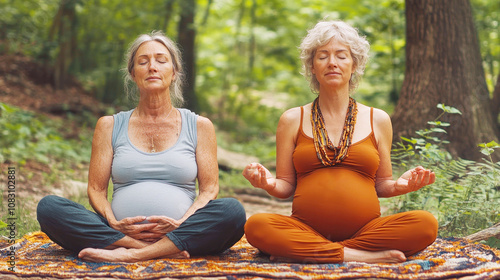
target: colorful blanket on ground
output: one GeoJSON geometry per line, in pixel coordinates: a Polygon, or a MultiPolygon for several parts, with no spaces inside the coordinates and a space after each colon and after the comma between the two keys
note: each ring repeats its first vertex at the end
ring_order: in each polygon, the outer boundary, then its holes
{"type": "Polygon", "coordinates": [[[278,263],[270,262],[268,257],[261,254],[243,239],[221,255],[184,260],[162,259],[140,262],[132,264],[122,263],[91,263],[83,261],[49,240],[47,236],[39,231],[20,238],[12,247],[4,242],[8,246],[0,250],[0,274],[11,274],[20,277],[36,276],[41,277],[72,278],[99,277],[134,279],[180,278],[199,277],[222,277],[228,279],[247,279],[256,277],[263,279],[350,279],[368,278],[389,279],[458,279],[500,279],[500,251],[481,244],[471,243],[462,239],[439,239],[425,250],[401,264],[368,264],[360,262],[349,262],[340,264],[288,263],[278,263]]]}

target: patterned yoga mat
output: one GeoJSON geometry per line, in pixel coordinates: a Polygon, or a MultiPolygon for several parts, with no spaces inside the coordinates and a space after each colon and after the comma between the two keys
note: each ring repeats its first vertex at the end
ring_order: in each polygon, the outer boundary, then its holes
{"type": "Polygon", "coordinates": [[[160,259],[129,264],[123,263],[92,263],[84,262],[52,242],[41,231],[26,235],[12,247],[4,241],[3,246],[9,245],[0,250],[0,278],[6,274],[22,277],[86,278],[101,277],[132,279],[184,278],[197,277],[222,277],[228,279],[248,279],[252,278],[267,279],[352,279],[367,278],[390,279],[500,279],[500,251],[481,244],[471,243],[461,239],[439,239],[424,251],[400,264],[368,264],[360,262],[350,262],[339,264],[316,264],[274,263],[246,242],[245,237],[222,255],[203,258],[194,258],[187,260],[160,259]]]}

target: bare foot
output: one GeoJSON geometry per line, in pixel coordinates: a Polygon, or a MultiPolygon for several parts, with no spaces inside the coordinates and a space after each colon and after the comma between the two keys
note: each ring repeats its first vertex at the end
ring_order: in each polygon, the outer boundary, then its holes
{"type": "Polygon", "coordinates": [[[189,253],[186,251],[181,251],[181,252],[167,256],[164,258],[177,259],[189,259],[190,257],[189,253]]]}
{"type": "Polygon", "coordinates": [[[153,244],[158,241],[153,242],[151,241],[137,240],[132,244],[126,244],[127,246],[126,246],[116,245],[112,244],[102,249],[111,250],[113,250],[119,248],[126,248],[128,249],[133,248],[138,249],[146,247],[153,244]],[[128,247],[128,246],[131,246],[132,247],[128,247]]]}
{"type": "Polygon", "coordinates": [[[352,261],[356,261],[370,263],[397,263],[406,261],[406,258],[403,252],[397,250],[375,251],[367,251],[348,248],[344,247],[344,262],[352,261]]]}
{"type": "Polygon", "coordinates": [[[122,247],[111,250],[105,249],[86,248],[79,252],[78,257],[86,261],[93,262],[132,262],[136,261],[131,253],[132,249],[128,249],[122,247]]]}
{"type": "MultiPolygon", "coordinates": [[[[78,255],[78,257],[86,261],[93,262],[136,262],[141,260],[135,253],[138,249],[128,249],[121,247],[113,250],[103,249],[87,248],[82,250],[78,255]]],[[[187,251],[182,251],[171,255],[165,256],[165,258],[180,259],[186,259],[191,257],[187,251]]]]}

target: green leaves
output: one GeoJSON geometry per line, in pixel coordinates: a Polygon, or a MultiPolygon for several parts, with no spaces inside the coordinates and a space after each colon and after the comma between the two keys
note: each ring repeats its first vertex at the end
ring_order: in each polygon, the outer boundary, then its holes
{"type": "Polygon", "coordinates": [[[491,226],[498,221],[500,193],[498,186],[500,185],[500,164],[492,162],[491,155],[500,145],[494,141],[479,144],[480,151],[488,158],[483,162],[477,162],[453,157],[446,149],[447,141],[441,140],[440,136],[446,135],[446,129],[451,125],[438,120],[445,114],[462,114],[455,108],[441,104],[437,107],[444,111],[433,121],[427,123],[432,127],[416,131],[417,137],[408,138],[402,137],[393,150],[392,157],[395,169],[402,173],[412,166],[421,165],[434,171],[436,175],[436,182],[416,192],[410,193],[398,198],[391,199],[394,204],[392,208],[394,212],[422,209],[432,212],[438,219],[440,226],[439,232],[440,236],[452,236],[457,237],[467,235],[491,226]]]}
{"type": "Polygon", "coordinates": [[[395,158],[399,159],[408,157],[401,154],[413,150],[411,153],[412,157],[416,152],[421,156],[433,158],[441,153],[442,153],[443,146],[449,143],[449,141],[440,139],[441,134],[447,134],[446,128],[450,126],[450,124],[439,120],[445,113],[452,114],[462,114],[459,110],[453,107],[443,105],[438,103],[437,107],[443,110],[443,113],[438,116],[436,120],[427,122],[432,127],[419,130],[414,133],[421,138],[413,137],[411,138],[401,137],[402,142],[398,144],[398,148],[394,149],[395,158]]]}
{"type": "Polygon", "coordinates": [[[0,103],[0,126],[2,129],[0,132],[0,160],[3,162],[7,160],[23,164],[28,160],[33,160],[48,164],[52,159],[71,162],[87,162],[90,158],[90,141],[78,141],[64,138],[60,133],[63,124],[47,118],[42,117],[6,104],[0,103]]]}
{"type": "Polygon", "coordinates": [[[426,122],[430,125],[436,126],[440,126],[447,127],[451,125],[448,123],[443,122],[439,121],[428,121],[430,122],[426,122]]]}
{"type": "Polygon", "coordinates": [[[492,141],[488,143],[482,143],[478,145],[481,149],[480,152],[487,156],[489,156],[496,150],[494,149],[500,148],[500,145],[494,141],[492,141]]]}
{"type": "Polygon", "coordinates": [[[437,107],[438,108],[444,111],[444,113],[453,114],[458,114],[462,115],[462,113],[457,109],[453,107],[447,106],[446,106],[443,104],[438,104],[437,107]]]}

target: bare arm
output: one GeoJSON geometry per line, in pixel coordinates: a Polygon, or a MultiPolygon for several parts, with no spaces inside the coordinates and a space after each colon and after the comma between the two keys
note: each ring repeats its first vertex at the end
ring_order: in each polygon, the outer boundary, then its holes
{"type": "Polygon", "coordinates": [[[107,197],[113,156],[113,152],[111,144],[111,138],[114,121],[113,116],[105,116],[98,120],[94,133],[92,144],[92,149],[88,179],[88,188],[87,190],[90,204],[96,212],[106,218],[111,227],[137,239],[142,239],[140,232],[151,228],[155,225],[134,225],[145,220],[146,217],[130,217],[117,222],[107,197]]]}
{"type": "Polygon", "coordinates": [[[392,134],[393,134],[391,121],[389,115],[385,112],[378,109],[374,109],[374,132],[376,137],[380,159],[379,168],[376,175],[376,190],[379,197],[391,197],[400,195],[417,190],[427,185],[432,184],[435,180],[435,174],[431,171],[419,166],[413,169],[407,171],[396,180],[393,179],[391,158],[392,134]]]}
{"type": "Polygon", "coordinates": [[[107,116],[99,119],[96,125],[92,143],[92,151],[91,155],[88,179],[88,190],[89,201],[91,205],[96,212],[104,217],[110,222],[116,221],[109,202],[107,198],[109,179],[110,181],[111,168],[113,153],[111,145],[111,137],[114,120],[112,116],[107,116]]]}
{"type": "Polygon", "coordinates": [[[300,108],[294,108],[285,112],[281,117],[279,121],[276,136],[276,146],[277,158],[276,179],[263,165],[256,163],[252,163],[248,165],[243,172],[244,177],[255,187],[264,189],[271,195],[280,198],[287,198],[294,194],[296,183],[296,175],[293,163],[292,157],[296,144],[296,136],[300,123],[300,108]]]}
{"type": "Polygon", "coordinates": [[[214,199],[217,197],[219,190],[219,181],[218,183],[219,174],[217,158],[217,144],[214,126],[210,120],[204,117],[199,116],[197,122],[197,139],[198,139],[196,151],[196,158],[198,169],[198,180],[199,194],[195,201],[185,214],[178,222],[182,223],[197,210],[205,206],[209,201],[214,199]]]}

